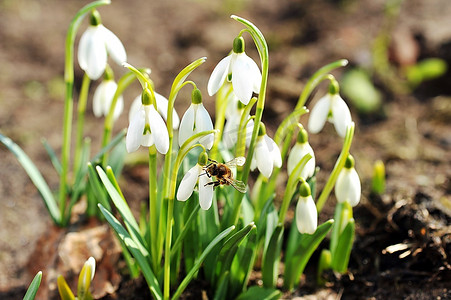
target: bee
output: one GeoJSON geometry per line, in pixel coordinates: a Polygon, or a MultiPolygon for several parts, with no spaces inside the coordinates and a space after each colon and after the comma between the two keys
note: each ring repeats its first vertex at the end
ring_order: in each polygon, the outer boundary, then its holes
{"type": "Polygon", "coordinates": [[[217,161],[209,159],[208,160],[210,163],[203,168],[206,172],[198,176],[206,175],[210,178],[215,175],[217,181],[210,182],[204,185],[206,186],[209,185],[213,185],[214,188],[220,185],[231,185],[237,190],[242,193],[246,193],[246,185],[241,181],[237,180],[233,178],[233,174],[230,167],[243,166],[245,162],[245,157],[237,157],[225,163],[218,163],[217,161]]]}

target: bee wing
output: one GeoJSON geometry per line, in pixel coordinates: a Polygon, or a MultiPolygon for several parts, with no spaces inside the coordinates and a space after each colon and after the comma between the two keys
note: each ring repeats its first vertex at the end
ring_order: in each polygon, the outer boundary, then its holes
{"type": "Polygon", "coordinates": [[[226,178],[224,178],[225,180],[237,190],[242,193],[246,193],[246,184],[244,184],[244,182],[238,180],[226,178]]]}
{"type": "Polygon", "coordinates": [[[225,163],[228,167],[243,166],[245,162],[245,157],[244,157],[240,156],[242,157],[237,157],[225,163]]]}

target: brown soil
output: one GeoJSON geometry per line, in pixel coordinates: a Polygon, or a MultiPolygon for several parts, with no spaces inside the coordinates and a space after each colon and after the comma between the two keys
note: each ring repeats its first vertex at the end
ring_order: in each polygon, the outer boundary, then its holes
{"type": "MultiPolygon", "coordinates": [[[[363,198],[354,214],[357,224],[357,235],[350,263],[349,273],[345,275],[326,274],[331,285],[322,289],[314,286],[314,275],[308,275],[296,292],[286,297],[363,299],[440,299],[451,298],[450,286],[451,152],[450,126],[451,114],[451,74],[449,70],[445,77],[424,83],[412,93],[402,95],[395,93],[377,77],[373,79],[384,94],[384,108],[375,115],[360,115],[352,108],[357,128],[352,150],[363,185],[363,198]],[[378,159],[385,161],[387,174],[387,192],[381,197],[369,194],[373,162],[378,159]],[[402,244],[409,246],[391,254],[387,247],[402,244]]],[[[322,65],[340,58],[346,58],[354,65],[369,65],[370,48],[382,25],[384,1],[269,1],[154,1],[136,0],[132,1],[113,1],[112,5],[100,9],[104,24],[119,36],[127,50],[129,62],[134,65],[150,67],[157,91],[167,95],[175,75],[190,62],[202,56],[208,56],[207,62],[190,76],[204,93],[207,110],[214,111],[213,99],[206,96],[206,82],[214,66],[230,50],[231,42],[242,27],[228,17],[231,13],[242,16],[257,24],[266,37],[270,47],[270,72],[267,103],[264,119],[271,133],[292,108],[307,78],[322,65]]],[[[59,182],[40,140],[45,137],[56,152],[60,153],[64,87],[63,78],[65,32],[72,16],[86,1],[19,1],[0,1],[0,132],[16,141],[37,165],[54,190],[59,182]]],[[[50,254],[58,245],[49,242],[76,229],[60,230],[54,228],[36,189],[12,154],[0,146],[0,299],[20,299],[37,269],[57,267],[57,259],[50,254]],[[43,249],[49,249],[47,255],[35,256],[43,249]]],[[[451,5],[448,0],[427,1],[414,0],[403,3],[400,15],[394,27],[393,36],[408,36],[413,44],[401,43],[401,48],[409,53],[418,48],[419,58],[442,57],[451,67],[451,5]]],[[[321,170],[330,171],[341,146],[332,127],[328,125],[320,136],[310,136],[321,170]]],[[[146,173],[138,167],[126,167],[126,173],[121,182],[127,199],[137,208],[146,195],[146,173]]],[[[108,279],[117,290],[116,299],[137,299],[148,297],[145,282],[108,279]]],[[[89,99],[85,133],[92,138],[92,149],[99,149],[101,133],[98,120],[93,117],[91,109],[92,94],[89,99]]],[[[114,126],[116,132],[128,125],[127,114],[129,104],[140,90],[138,84],[126,92],[126,111],[114,126]]],[[[200,299],[208,287],[197,281],[186,294],[185,299],[200,299]]],[[[188,107],[189,93],[183,90],[176,104],[179,115],[188,107]]],[[[88,230],[100,226],[82,219],[75,228],[88,230]]],[[[321,220],[333,216],[333,204],[324,209],[321,220]]],[[[257,54],[248,39],[247,53],[255,59],[257,54]]],[[[80,85],[82,72],[76,65],[76,86],[80,85]]],[[[307,268],[314,274],[315,255],[307,268]]],[[[125,71],[119,66],[112,66],[118,76],[125,71]]],[[[319,176],[319,187],[323,186],[326,172],[319,176]]],[[[317,95],[326,92],[322,86],[317,95]]],[[[105,269],[110,268],[104,256],[105,269]]],[[[341,70],[335,73],[340,79],[341,70]]]]}

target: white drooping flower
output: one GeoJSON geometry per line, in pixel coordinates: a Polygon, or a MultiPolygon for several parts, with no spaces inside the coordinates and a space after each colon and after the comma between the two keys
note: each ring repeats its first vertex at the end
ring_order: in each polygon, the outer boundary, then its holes
{"type": "Polygon", "coordinates": [[[339,136],[345,137],[346,133],[347,127],[351,124],[352,120],[349,108],[345,102],[341,97],[337,91],[338,88],[330,88],[329,93],[320,99],[313,108],[310,114],[308,124],[308,128],[311,133],[317,133],[321,131],[325,124],[327,120],[333,123],[336,130],[339,136]]]}
{"type": "MultiPolygon", "coordinates": [[[[163,96],[155,92],[155,98],[157,106],[157,110],[163,118],[166,122],[167,120],[168,104],[168,100],[163,96]]],[[[134,114],[138,111],[142,103],[141,102],[141,95],[140,95],[135,98],[130,107],[129,114],[129,119],[131,119],[134,114]]],[[[172,121],[173,125],[173,129],[176,130],[179,128],[180,120],[175,108],[173,110],[173,119],[172,121]]]]}
{"type": "Polygon", "coordinates": [[[356,206],[359,202],[361,197],[361,183],[357,172],[354,167],[354,161],[353,156],[349,155],[346,161],[345,165],[339,174],[335,186],[335,194],[338,202],[343,203],[347,201],[352,207],[356,206]]]}
{"type": "Polygon", "coordinates": [[[292,173],[296,166],[301,160],[305,155],[310,154],[312,157],[306,164],[302,170],[300,176],[306,179],[313,176],[315,169],[315,156],[312,148],[308,142],[308,135],[306,130],[302,127],[299,132],[296,143],[293,147],[288,157],[287,164],[287,171],[289,176],[292,173]]]}
{"type": "Polygon", "coordinates": [[[84,70],[91,80],[96,80],[102,75],[105,70],[107,63],[107,56],[110,55],[114,61],[120,65],[126,61],[127,57],[125,49],[123,45],[117,36],[104,26],[101,23],[99,14],[95,9],[91,15],[90,27],[82,34],[79,44],[78,53],[78,59],[80,67],[84,70]]]}
{"type": "Polygon", "coordinates": [[[203,168],[207,162],[207,157],[205,151],[199,156],[198,163],[187,172],[182,179],[177,192],[177,200],[182,201],[186,201],[192,194],[195,188],[197,182],[198,185],[199,197],[199,202],[202,209],[207,210],[211,207],[213,196],[213,191],[212,178],[206,174],[203,168]]]}
{"type": "MultiPolygon", "coordinates": [[[[201,132],[206,131],[213,130],[213,124],[210,116],[208,112],[205,108],[202,103],[202,97],[200,92],[197,88],[193,90],[192,97],[192,102],[190,106],[184,114],[180,123],[179,132],[179,145],[182,146],[184,142],[194,135],[201,132]]],[[[212,148],[214,141],[214,133],[204,136],[196,141],[203,145],[208,150],[212,148]]]]}
{"type": "Polygon", "coordinates": [[[266,134],[266,130],[263,124],[264,123],[260,123],[259,134],[255,148],[255,153],[252,159],[251,164],[251,169],[253,170],[257,167],[261,174],[268,178],[271,176],[274,167],[280,168],[282,165],[282,159],[280,150],[276,143],[266,134]]]}
{"type": "Polygon", "coordinates": [[[243,104],[247,105],[251,98],[253,92],[259,93],[262,76],[257,64],[249,57],[244,53],[244,40],[241,36],[234,39],[232,55],[231,54],[220,61],[211,74],[208,84],[208,92],[210,96],[214,95],[221,87],[226,79],[232,82],[233,91],[236,96],[243,104]]]}
{"type": "MultiPolygon", "coordinates": [[[[93,97],[93,114],[97,117],[107,116],[109,112],[115,92],[116,93],[117,88],[117,84],[113,79],[114,77],[110,68],[107,68],[104,79],[97,87],[93,97]]],[[[113,119],[115,120],[119,117],[122,112],[124,107],[124,102],[123,97],[121,94],[117,99],[114,110],[113,119]]]]}
{"type": "Polygon", "coordinates": [[[313,234],[317,229],[318,215],[315,203],[311,195],[311,191],[309,186],[304,179],[301,179],[300,194],[296,208],[296,223],[298,231],[303,234],[305,233],[309,234],[313,234]]]}
{"type": "Polygon", "coordinates": [[[151,99],[152,95],[149,89],[145,88],[143,91],[142,100],[142,105],[131,118],[126,137],[126,147],[128,152],[134,152],[141,146],[149,147],[155,145],[157,151],[163,154],[166,154],[169,148],[169,137],[166,125],[161,116],[156,110],[151,99]]]}

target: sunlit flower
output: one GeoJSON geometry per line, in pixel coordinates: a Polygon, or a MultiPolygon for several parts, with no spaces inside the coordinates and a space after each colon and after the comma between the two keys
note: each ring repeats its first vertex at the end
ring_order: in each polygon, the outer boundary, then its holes
{"type": "Polygon", "coordinates": [[[206,155],[204,151],[199,157],[198,163],[187,172],[182,179],[177,192],[177,200],[182,201],[186,201],[192,194],[195,188],[197,182],[198,185],[199,197],[199,202],[202,209],[207,210],[211,207],[213,196],[213,185],[211,184],[212,178],[206,174],[203,168],[207,162],[206,155]]]}
{"type": "Polygon", "coordinates": [[[258,168],[261,174],[268,178],[271,176],[274,167],[280,168],[282,165],[282,159],[280,150],[276,143],[266,134],[266,130],[262,122],[260,126],[259,134],[255,148],[255,154],[251,162],[251,169],[258,168]]]}
{"type": "Polygon", "coordinates": [[[293,147],[288,157],[287,164],[287,171],[289,176],[296,166],[301,160],[305,155],[310,154],[312,157],[306,164],[302,170],[300,176],[306,179],[314,175],[315,168],[315,156],[312,148],[308,142],[308,135],[306,130],[302,127],[298,133],[298,137],[296,143],[293,147]]]}
{"type": "Polygon", "coordinates": [[[115,62],[121,65],[127,58],[124,46],[115,34],[101,24],[100,15],[95,9],[91,15],[90,27],[82,34],[79,44],[78,53],[78,59],[80,67],[84,70],[91,80],[96,80],[102,75],[105,70],[107,63],[107,55],[109,54],[115,62]]]}
{"type": "Polygon", "coordinates": [[[87,261],[85,262],[81,272],[82,277],[83,275],[82,282],[82,286],[85,287],[89,287],[91,281],[92,281],[95,274],[96,264],[95,260],[93,257],[89,257],[87,261]],[[88,273],[87,270],[89,266],[90,270],[90,277],[87,277],[88,273]]]}
{"type": "Polygon", "coordinates": [[[234,39],[232,54],[222,59],[215,68],[212,73],[208,83],[208,92],[210,96],[214,95],[220,88],[226,79],[232,82],[233,90],[238,99],[244,104],[248,104],[252,96],[252,92],[259,93],[261,82],[261,73],[256,63],[244,53],[244,40],[241,36],[234,39]]]}
{"type": "Polygon", "coordinates": [[[337,92],[329,92],[328,94],[321,98],[313,108],[310,114],[308,124],[308,128],[311,133],[317,133],[321,131],[325,124],[326,120],[328,120],[333,123],[336,130],[339,136],[345,137],[346,133],[347,126],[352,122],[350,111],[347,105],[337,92]]]}
{"type": "MultiPolygon", "coordinates": [[[[208,112],[203,105],[200,91],[198,89],[194,89],[192,95],[192,102],[190,106],[183,116],[180,123],[179,132],[179,145],[181,146],[187,140],[192,136],[198,133],[205,131],[213,130],[213,124],[210,116],[208,112]]],[[[209,149],[213,146],[214,138],[214,134],[209,134],[196,141],[202,144],[205,148],[209,149]]]]}
{"type": "MultiPolygon", "coordinates": [[[[157,106],[157,110],[166,122],[167,121],[168,101],[165,97],[155,92],[155,98],[157,106]]],[[[131,119],[134,114],[138,111],[142,103],[141,102],[141,95],[140,95],[135,98],[130,107],[129,114],[129,119],[131,119]]],[[[175,108],[173,110],[173,119],[172,121],[173,125],[173,129],[176,130],[179,128],[180,120],[175,108]]]]}
{"type": "MultiPolygon", "coordinates": [[[[115,93],[117,89],[117,85],[109,71],[105,72],[105,78],[97,87],[93,97],[93,114],[97,117],[107,116],[109,112],[112,102],[115,93]]],[[[123,110],[124,106],[124,100],[121,94],[117,99],[114,110],[113,118],[115,120],[119,117],[123,110]]]]}
{"type": "Polygon", "coordinates": [[[353,156],[349,155],[346,161],[345,165],[339,174],[335,186],[335,194],[338,202],[342,203],[347,201],[352,207],[356,206],[359,202],[361,197],[361,185],[359,177],[354,167],[354,161],[353,156]]]}
{"type": "Polygon", "coordinates": [[[156,110],[150,99],[151,95],[150,91],[146,88],[143,92],[142,101],[142,105],[130,120],[126,138],[126,148],[129,153],[137,150],[141,145],[144,146],[149,147],[155,144],[157,151],[163,154],[166,154],[169,148],[169,137],[166,125],[161,116],[156,110]]]}
{"type": "Polygon", "coordinates": [[[296,208],[296,223],[298,231],[301,233],[313,234],[316,231],[318,215],[315,203],[311,195],[311,191],[309,186],[304,179],[301,179],[300,194],[296,208]]]}

